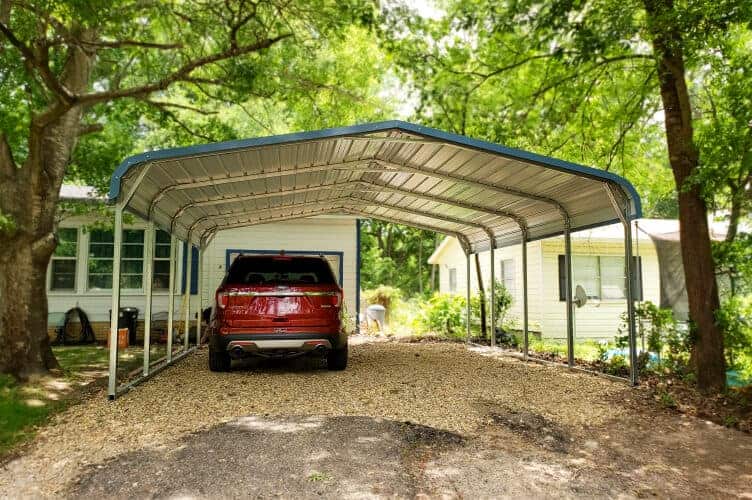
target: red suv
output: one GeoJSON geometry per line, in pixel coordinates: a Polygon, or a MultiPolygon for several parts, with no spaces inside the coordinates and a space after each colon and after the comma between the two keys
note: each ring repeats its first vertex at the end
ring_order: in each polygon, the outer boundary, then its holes
{"type": "Polygon", "coordinates": [[[216,293],[215,305],[209,327],[209,366],[212,371],[226,371],[230,369],[231,359],[252,356],[288,358],[310,354],[326,357],[329,370],[344,370],[347,364],[347,334],[343,332],[341,318],[343,294],[328,263],[323,257],[281,255],[240,255],[235,259],[216,293]]]}

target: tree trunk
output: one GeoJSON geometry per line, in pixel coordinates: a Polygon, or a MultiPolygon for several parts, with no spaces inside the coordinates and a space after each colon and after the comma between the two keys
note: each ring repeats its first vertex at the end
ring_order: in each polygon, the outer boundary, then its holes
{"type": "Polygon", "coordinates": [[[0,351],[0,372],[13,375],[20,379],[26,379],[33,374],[42,373],[59,366],[51,351],[47,328],[46,267],[34,259],[32,246],[21,238],[8,242],[14,257],[0,261],[0,327],[0,343],[3,347],[0,351]]]}
{"type": "MultiPolygon", "coordinates": [[[[78,138],[83,111],[80,106],[70,106],[60,101],[51,103],[45,112],[34,116],[29,129],[28,156],[19,169],[3,136],[0,141],[0,213],[9,218],[12,226],[0,227],[0,373],[10,374],[20,379],[59,367],[51,349],[47,331],[48,308],[46,290],[46,271],[56,244],[54,237],[56,210],[65,170],[78,138]]],[[[92,55],[76,47],[68,54],[61,78],[63,85],[73,93],[80,93],[87,89],[91,70],[92,55]]]]}
{"type": "Polygon", "coordinates": [[[725,386],[725,365],[723,335],[715,321],[715,314],[719,307],[719,298],[712,255],[706,205],[699,187],[689,179],[697,169],[699,156],[693,140],[692,111],[686,82],[681,33],[676,28],[673,0],[644,0],[654,49],[657,60],[661,96],[665,115],[665,125],[669,157],[678,193],[681,245],[689,307],[695,338],[692,355],[699,389],[705,392],[714,392],[723,390],[725,386]]]}
{"type": "Polygon", "coordinates": [[[486,320],[486,302],[480,263],[479,258],[479,254],[475,252],[475,263],[480,299],[480,310],[481,332],[481,336],[485,338],[487,329],[486,320]]]}

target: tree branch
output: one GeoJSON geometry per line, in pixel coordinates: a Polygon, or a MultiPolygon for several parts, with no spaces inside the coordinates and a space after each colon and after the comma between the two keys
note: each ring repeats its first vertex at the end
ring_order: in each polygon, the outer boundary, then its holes
{"type": "Polygon", "coordinates": [[[99,41],[89,41],[79,40],[76,42],[83,46],[91,47],[112,48],[135,47],[163,50],[181,49],[185,46],[181,43],[161,43],[132,40],[99,41]]]}
{"type": "Polygon", "coordinates": [[[104,129],[103,125],[98,123],[94,123],[90,124],[83,124],[79,127],[78,136],[83,136],[89,134],[100,132],[104,129]]]}
{"type": "Polygon", "coordinates": [[[145,99],[144,101],[153,106],[158,107],[161,109],[168,107],[172,107],[182,109],[199,113],[206,115],[215,115],[219,113],[216,111],[207,111],[200,108],[182,104],[160,101],[156,101],[145,99]]]}
{"type": "Polygon", "coordinates": [[[162,113],[174,122],[182,129],[190,135],[200,138],[207,142],[215,142],[216,139],[193,130],[186,123],[179,119],[175,113],[170,110],[163,103],[147,100],[143,100],[148,104],[158,109],[162,113]]]}
{"type": "Polygon", "coordinates": [[[6,136],[4,133],[0,133],[0,177],[10,179],[15,178],[16,172],[17,171],[15,161],[13,157],[11,149],[6,136]]]}
{"type": "Polygon", "coordinates": [[[270,38],[265,39],[256,43],[239,47],[231,47],[221,52],[190,61],[174,72],[156,82],[146,85],[109,91],[90,93],[76,97],[76,104],[90,104],[128,97],[141,97],[166,88],[178,81],[185,81],[190,77],[190,73],[199,68],[218,62],[242,55],[259,51],[272,46],[276,43],[291,36],[290,32],[270,38]]]}
{"type": "Polygon", "coordinates": [[[58,80],[50,70],[49,65],[45,64],[36,57],[31,48],[18,39],[11,29],[5,24],[0,21],[0,31],[11,44],[18,49],[22,56],[28,71],[32,75],[37,72],[47,88],[66,104],[70,106],[73,100],[73,96],[58,80]]]}

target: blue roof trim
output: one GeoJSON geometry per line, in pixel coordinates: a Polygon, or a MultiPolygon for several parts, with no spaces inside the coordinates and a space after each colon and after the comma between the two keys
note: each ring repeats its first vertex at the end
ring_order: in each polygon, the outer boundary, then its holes
{"type": "Polygon", "coordinates": [[[150,161],[172,159],[196,155],[231,151],[256,147],[332,138],[344,136],[379,132],[396,129],[486,152],[497,154],[512,159],[521,160],[541,166],[618,185],[631,201],[633,206],[632,218],[640,218],[642,214],[641,200],[633,185],[624,178],[613,173],[538,154],[493,143],[398,120],[392,120],[373,123],[264,137],[220,142],[146,152],[126,158],[117,168],[111,178],[108,200],[113,203],[120,195],[121,180],[131,168],[150,161]]]}

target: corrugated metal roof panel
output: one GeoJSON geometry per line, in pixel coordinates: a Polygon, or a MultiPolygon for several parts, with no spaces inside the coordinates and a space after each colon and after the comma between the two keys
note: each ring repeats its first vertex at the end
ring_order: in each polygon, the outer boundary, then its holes
{"type": "Polygon", "coordinates": [[[629,218],[640,216],[640,199],[628,181],[609,173],[412,124],[393,121],[349,127],[148,152],[125,160],[112,177],[110,201],[121,202],[127,198],[126,209],[152,221],[181,238],[198,244],[210,234],[226,228],[321,214],[341,213],[397,221],[458,236],[470,252],[488,249],[491,235],[497,246],[518,243],[524,230],[529,240],[561,234],[568,222],[572,230],[611,224],[618,218],[608,190],[625,206],[629,218]]]}

